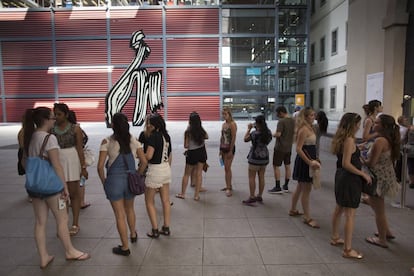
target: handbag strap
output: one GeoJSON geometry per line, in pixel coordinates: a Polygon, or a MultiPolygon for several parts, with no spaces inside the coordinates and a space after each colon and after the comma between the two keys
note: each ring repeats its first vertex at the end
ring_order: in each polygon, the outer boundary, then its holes
{"type": "Polygon", "coordinates": [[[49,135],[46,135],[44,139],[39,153],[39,157],[42,159],[48,159],[44,157],[43,152],[44,154],[45,147],[48,141],[51,134],[47,134],[49,135]]]}

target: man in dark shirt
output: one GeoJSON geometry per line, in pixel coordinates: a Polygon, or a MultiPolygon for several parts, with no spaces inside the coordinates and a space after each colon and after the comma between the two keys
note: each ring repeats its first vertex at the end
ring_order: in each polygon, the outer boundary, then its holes
{"type": "Polygon", "coordinates": [[[276,110],[277,115],[279,119],[276,131],[273,135],[276,139],[273,158],[273,164],[275,180],[275,188],[268,190],[269,193],[274,194],[280,194],[284,192],[289,192],[288,188],[288,184],[291,174],[291,170],[290,166],[291,160],[291,151],[292,147],[295,128],[295,121],[293,118],[289,117],[286,108],[283,106],[279,106],[276,110]],[[285,183],[283,186],[283,191],[280,185],[280,167],[284,162],[285,168],[285,183]]]}

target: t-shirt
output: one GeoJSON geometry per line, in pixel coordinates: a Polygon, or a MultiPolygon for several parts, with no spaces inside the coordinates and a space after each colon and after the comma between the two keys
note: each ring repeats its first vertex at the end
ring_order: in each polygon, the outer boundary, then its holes
{"type": "MultiPolygon", "coordinates": [[[[111,136],[104,139],[108,142],[101,144],[100,149],[100,151],[107,151],[108,155],[108,166],[109,168],[118,156],[120,152],[120,146],[118,142],[111,136]]],[[[142,144],[133,136],[131,134],[130,145],[131,151],[137,159],[136,152],[138,148],[142,148],[142,144]]]]}
{"type": "MultiPolygon", "coordinates": [[[[150,146],[154,148],[154,153],[152,159],[148,161],[151,164],[160,164],[164,161],[166,161],[167,160],[163,160],[163,150],[164,148],[163,137],[162,133],[157,131],[153,131],[150,136],[147,140],[148,146],[150,146]]],[[[171,140],[167,133],[167,138],[165,139],[168,145],[167,146],[167,158],[170,154],[172,149],[171,146],[171,140]]]]}
{"type": "MultiPolygon", "coordinates": [[[[32,157],[37,156],[39,156],[40,152],[44,139],[49,133],[45,131],[35,131],[33,134],[29,145],[28,156],[32,157]]],[[[60,148],[58,144],[57,138],[52,134],[51,134],[45,146],[43,155],[44,157],[48,157],[48,151],[54,149],[58,149],[60,148]]]]}
{"type": "Polygon", "coordinates": [[[278,121],[277,128],[276,132],[280,132],[281,136],[276,138],[275,149],[275,150],[283,152],[291,152],[293,141],[295,126],[295,121],[294,119],[289,117],[284,117],[286,118],[282,118],[278,121]]]}

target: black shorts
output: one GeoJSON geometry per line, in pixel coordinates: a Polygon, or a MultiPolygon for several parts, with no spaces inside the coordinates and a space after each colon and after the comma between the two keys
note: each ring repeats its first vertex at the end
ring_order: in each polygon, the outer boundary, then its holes
{"type": "Polygon", "coordinates": [[[273,162],[273,166],[277,166],[278,167],[282,165],[283,162],[286,165],[290,165],[291,163],[291,152],[283,152],[275,150],[274,149],[273,162]]]}
{"type": "Polygon", "coordinates": [[[205,146],[192,150],[187,150],[186,155],[186,164],[192,165],[196,165],[198,163],[205,163],[207,160],[207,155],[205,146]]]}

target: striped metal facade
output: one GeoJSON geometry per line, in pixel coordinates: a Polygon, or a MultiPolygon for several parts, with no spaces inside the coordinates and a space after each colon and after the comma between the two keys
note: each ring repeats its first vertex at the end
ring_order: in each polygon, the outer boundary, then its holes
{"type": "MultiPolygon", "coordinates": [[[[218,7],[185,9],[156,7],[144,8],[129,7],[106,10],[101,8],[83,9],[0,10],[0,63],[1,91],[0,122],[19,122],[25,109],[43,105],[51,106],[56,101],[65,102],[76,112],[79,121],[104,121],[105,95],[120,76],[136,54],[129,46],[129,40],[132,33],[138,30],[143,30],[146,36],[145,40],[151,49],[151,54],[142,65],[150,72],[159,70],[163,71],[162,90],[164,108],[161,112],[170,120],[187,120],[190,112],[197,109],[203,120],[218,120],[220,116],[219,29],[219,11],[218,7]],[[55,72],[50,68],[74,67],[82,69],[55,72]],[[108,72],[97,68],[109,68],[114,68],[108,72]]],[[[135,101],[133,96],[122,110],[131,117],[135,101]]]]}

